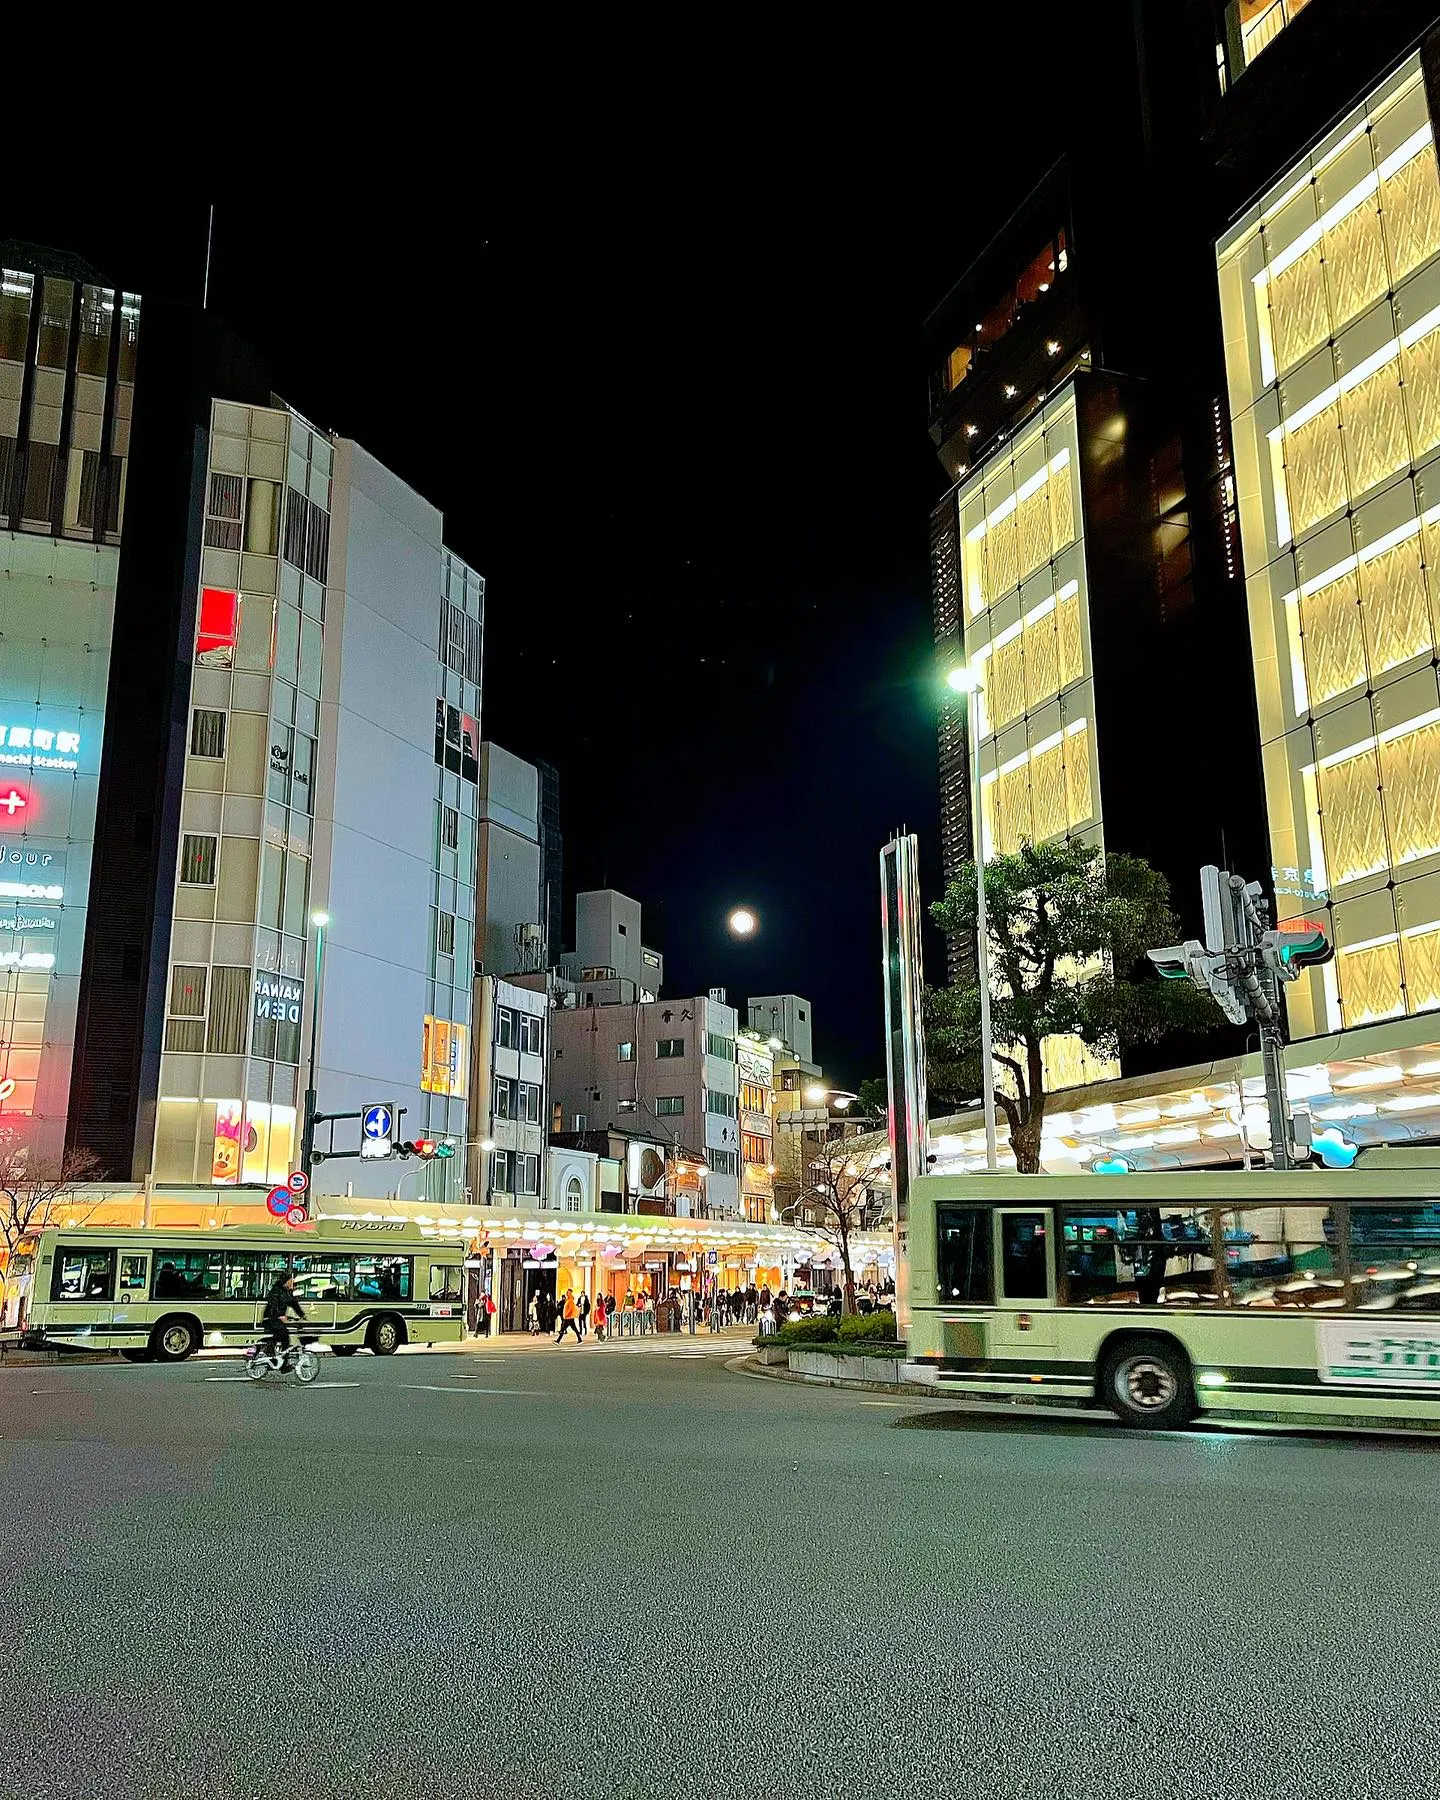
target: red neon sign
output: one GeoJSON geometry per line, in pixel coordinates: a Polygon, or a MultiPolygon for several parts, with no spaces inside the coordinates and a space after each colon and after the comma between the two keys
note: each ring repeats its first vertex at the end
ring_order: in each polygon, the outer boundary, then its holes
{"type": "Polygon", "coordinates": [[[29,804],[28,797],[11,784],[6,791],[6,784],[0,782],[0,822],[22,824],[26,821],[18,817],[29,804]]]}

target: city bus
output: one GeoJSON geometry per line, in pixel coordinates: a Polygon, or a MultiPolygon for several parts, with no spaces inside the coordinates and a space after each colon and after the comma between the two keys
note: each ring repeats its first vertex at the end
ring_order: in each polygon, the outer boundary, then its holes
{"type": "Polygon", "coordinates": [[[1203,1415],[1440,1427],[1440,1170],[1408,1168],[1064,1176],[999,1174],[922,1177],[913,1187],[909,1231],[911,1302],[910,1353],[928,1382],[963,1395],[1105,1405],[1130,1427],[1176,1427],[1203,1415]]]}
{"type": "Polygon", "coordinates": [[[227,1226],[211,1230],[48,1228],[37,1235],[29,1256],[30,1280],[22,1339],[26,1346],[115,1350],[134,1361],[182,1361],[204,1346],[245,1346],[260,1339],[265,1298],[279,1274],[293,1272],[307,1327],[339,1354],[391,1354],[405,1344],[459,1341],[463,1328],[464,1244],[425,1237],[406,1223],[321,1221],[303,1233],[284,1225],[227,1226]]]}

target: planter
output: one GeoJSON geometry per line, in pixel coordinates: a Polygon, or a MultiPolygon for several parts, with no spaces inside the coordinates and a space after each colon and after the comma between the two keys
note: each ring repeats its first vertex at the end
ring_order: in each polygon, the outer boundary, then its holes
{"type": "Polygon", "coordinates": [[[763,1366],[787,1366],[790,1352],[784,1346],[760,1345],[754,1351],[755,1360],[763,1366]]]}
{"type": "Polygon", "coordinates": [[[790,1372],[821,1380],[867,1383],[900,1383],[906,1358],[905,1350],[898,1348],[894,1357],[849,1354],[841,1350],[807,1347],[790,1349],[787,1353],[790,1372]]]}

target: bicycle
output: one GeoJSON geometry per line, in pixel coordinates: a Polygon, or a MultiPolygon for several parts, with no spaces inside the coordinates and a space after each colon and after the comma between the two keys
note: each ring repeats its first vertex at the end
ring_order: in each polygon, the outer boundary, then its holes
{"type": "Polygon", "coordinates": [[[310,1347],[317,1339],[300,1337],[277,1355],[278,1345],[253,1344],[245,1352],[245,1374],[252,1382],[258,1382],[270,1373],[283,1374],[287,1369],[292,1371],[299,1382],[308,1386],[319,1374],[319,1359],[310,1347]]]}

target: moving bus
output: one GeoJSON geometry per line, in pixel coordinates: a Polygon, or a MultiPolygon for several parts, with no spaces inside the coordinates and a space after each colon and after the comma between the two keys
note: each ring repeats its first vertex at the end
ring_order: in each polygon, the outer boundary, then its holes
{"type": "Polygon", "coordinates": [[[382,1356],[409,1342],[459,1341],[463,1324],[463,1244],[427,1238],[405,1223],[322,1222],[302,1233],[283,1225],[194,1230],[47,1228],[35,1239],[24,1341],[27,1346],[117,1350],[132,1360],[181,1361],[203,1346],[243,1346],[261,1338],[264,1300],[279,1273],[293,1272],[308,1328],[343,1355],[364,1347],[382,1356]]]}
{"type": "Polygon", "coordinates": [[[1132,1427],[1173,1427],[1200,1415],[1245,1414],[1300,1421],[1307,1415],[1355,1422],[1440,1424],[1440,1169],[1148,1173],[1074,1177],[1002,1174],[923,1177],[913,1187],[910,1224],[911,1354],[944,1389],[979,1396],[1102,1402],[1132,1427]]]}

